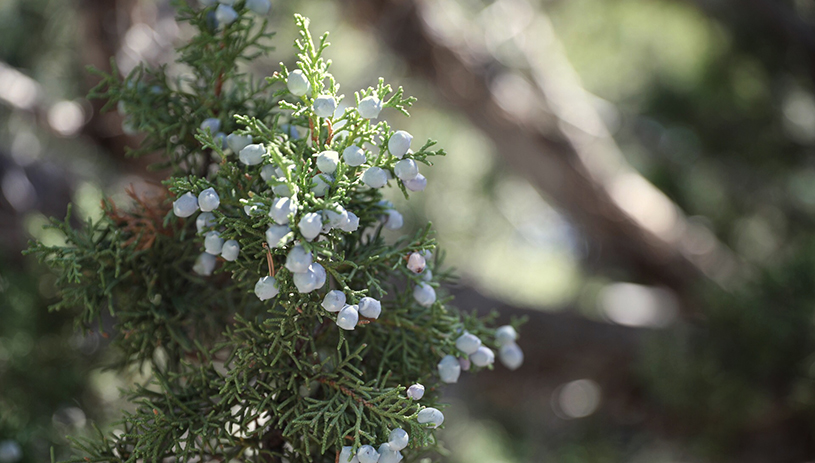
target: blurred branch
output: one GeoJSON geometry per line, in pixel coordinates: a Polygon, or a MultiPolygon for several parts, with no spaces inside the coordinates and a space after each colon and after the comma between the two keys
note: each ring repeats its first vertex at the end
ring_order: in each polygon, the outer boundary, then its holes
{"type": "MultiPolygon", "coordinates": [[[[556,202],[590,239],[589,264],[610,268],[621,266],[633,277],[645,283],[669,286],[679,293],[687,310],[692,304],[688,296],[690,287],[705,276],[723,285],[735,274],[739,264],[735,256],[705,228],[686,219],[677,206],[627,164],[589,96],[580,86],[576,75],[564,55],[547,19],[531,7],[521,12],[524,27],[512,32],[512,22],[504,25],[504,41],[518,51],[512,55],[513,67],[503,64],[493,52],[504,43],[486,45],[483,31],[473,32],[454,2],[436,2],[381,0],[359,0],[353,3],[353,19],[361,24],[370,25],[388,46],[406,61],[411,71],[432,83],[449,104],[464,114],[494,142],[505,161],[556,202]]],[[[484,11],[485,21],[492,12],[484,11]]]]}

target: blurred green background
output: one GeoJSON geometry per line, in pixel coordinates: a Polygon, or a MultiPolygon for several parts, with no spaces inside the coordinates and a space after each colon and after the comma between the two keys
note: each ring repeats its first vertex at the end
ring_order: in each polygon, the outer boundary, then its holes
{"type": "MultiPolygon", "coordinates": [[[[426,173],[429,187],[406,203],[395,190],[389,193],[411,229],[432,220],[442,249],[462,278],[452,292],[463,309],[530,317],[520,339],[527,363],[514,373],[502,367],[451,386],[444,437],[453,462],[802,462],[815,460],[815,93],[815,3],[804,0],[347,0],[301,0],[275,3],[270,18],[277,50],[250,66],[258,76],[269,75],[280,62],[293,63],[294,11],[312,18],[312,31],[331,31],[333,71],[347,96],[383,76],[419,98],[410,119],[386,111],[382,116],[419,139],[435,138],[449,154],[426,173]]],[[[106,428],[122,406],[118,390],[138,378],[138,372],[114,373],[103,368],[114,356],[97,330],[83,337],[73,331],[69,313],[47,313],[56,295],[51,275],[20,253],[30,238],[58,242],[60,237],[42,228],[47,216],[62,217],[72,201],[77,222],[96,213],[103,195],[125,204],[124,187],[146,188],[162,176],[144,170],[151,160],[126,158],[123,151],[139,138],[123,131],[120,116],[83,97],[95,82],[85,66],[107,67],[110,56],[125,73],[142,60],[154,65],[173,63],[173,47],[191,32],[177,23],[166,0],[0,0],[0,463],[39,462],[68,455],[66,436],[90,433],[92,422],[106,428]]]]}

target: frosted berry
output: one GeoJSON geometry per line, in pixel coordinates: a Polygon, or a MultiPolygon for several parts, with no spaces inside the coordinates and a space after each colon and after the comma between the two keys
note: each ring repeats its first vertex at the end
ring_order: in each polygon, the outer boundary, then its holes
{"type": "Polygon", "coordinates": [[[235,153],[239,153],[245,147],[252,143],[253,139],[251,135],[240,135],[236,133],[232,133],[227,136],[226,139],[227,146],[235,153]]]}
{"type": "Polygon", "coordinates": [[[378,318],[381,312],[381,302],[373,298],[369,297],[363,297],[360,301],[358,310],[361,315],[367,318],[376,319],[378,318]]]}
{"type": "Polygon", "coordinates": [[[437,428],[442,424],[444,420],[444,416],[441,411],[433,407],[429,407],[424,409],[419,412],[417,417],[417,421],[422,424],[429,424],[433,425],[433,428],[437,428]]]}
{"type": "Polygon", "coordinates": [[[390,209],[386,211],[386,217],[384,225],[385,228],[391,230],[396,230],[400,229],[403,225],[404,221],[403,217],[401,213],[394,209],[390,209]]]}
{"type": "Polygon", "coordinates": [[[277,179],[280,183],[277,184],[272,187],[274,194],[280,197],[289,197],[293,196],[292,191],[287,183],[285,183],[285,177],[281,177],[277,179]]]}
{"type": "Polygon", "coordinates": [[[421,274],[422,280],[427,281],[431,281],[433,277],[433,275],[432,270],[428,267],[426,267],[424,271],[421,274]]]}
{"type": "Polygon", "coordinates": [[[333,116],[336,110],[337,106],[337,101],[333,96],[329,95],[319,95],[315,100],[313,104],[313,108],[316,115],[323,118],[329,118],[333,116]]]}
{"type": "Polygon", "coordinates": [[[388,443],[384,443],[380,445],[379,450],[380,457],[377,463],[399,463],[403,458],[402,454],[398,451],[393,449],[388,443]]]}
{"type": "Polygon", "coordinates": [[[218,223],[214,215],[210,212],[205,212],[200,214],[196,219],[196,228],[198,233],[207,230],[218,223]]]}
{"type": "Polygon", "coordinates": [[[343,159],[346,164],[353,167],[358,166],[366,162],[367,160],[365,153],[363,149],[356,145],[352,145],[343,150],[343,159]]]}
{"type": "Polygon", "coordinates": [[[372,446],[368,445],[364,445],[359,448],[357,453],[357,457],[360,463],[377,463],[380,456],[378,452],[372,446]]]}
{"type": "Polygon", "coordinates": [[[220,198],[218,193],[211,187],[204,190],[199,194],[198,199],[198,203],[201,211],[208,212],[217,209],[220,204],[220,198]]]}
{"type": "Polygon", "coordinates": [[[463,357],[458,359],[462,371],[469,371],[471,366],[471,363],[469,359],[465,357],[463,357]]]}
{"type": "Polygon", "coordinates": [[[381,188],[386,185],[388,180],[387,176],[386,171],[378,167],[369,167],[363,174],[361,178],[363,183],[364,183],[371,188],[381,188]]]}
{"type": "Polygon", "coordinates": [[[425,387],[421,384],[416,383],[410,386],[407,390],[407,397],[413,400],[420,400],[423,396],[425,391],[425,387]]]}
{"type": "Polygon", "coordinates": [[[189,192],[187,192],[179,197],[173,204],[173,211],[176,216],[184,218],[189,217],[198,210],[198,201],[196,196],[189,192]]]}
{"type": "Polygon", "coordinates": [[[349,218],[348,212],[341,206],[335,204],[336,211],[334,210],[328,209],[324,211],[325,218],[324,222],[327,222],[330,228],[341,228],[347,225],[349,218]]]}
{"type": "Polygon", "coordinates": [[[264,276],[259,279],[255,286],[254,291],[257,297],[262,301],[270,299],[276,296],[279,292],[276,282],[275,278],[271,276],[264,276]]]}
{"type": "Polygon", "coordinates": [[[396,176],[400,179],[404,181],[408,181],[414,179],[419,173],[418,166],[414,160],[410,159],[402,159],[395,164],[394,168],[394,172],[396,176]]]}
{"type": "Polygon", "coordinates": [[[457,348],[464,353],[468,355],[473,354],[480,347],[482,343],[480,339],[476,336],[470,333],[466,332],[456,340],[455,344],[457,348]]]}
{"type": "Polygon", "coordinates": [[[197,274],[203,276],[207,276],[211,275],[214,270],[217,261],[215,256],[211,254],[204,252],[199,255],[193,267],[193,271],[197,274]]]}
{"type": "Polygon", "coordinates": [[[239,153],[239,158],[240,162],[246,165],[256,165],[261,163],[266,153],[265,147],[261,144],[249,144],[242,149],[239,153]]]}
{"type": "Polygon", "coordinates": [[[215,16],[219,26],[227,26],[233,23],[239,16],[237,12],[230,6],[221,4],[217,7],[215,11],[215,16]]]}
{"type": "Polygon", "coordinates": [[[221,123],[219,119],[215,118],[206,118],[200,125],[200,129],[206,132],[208,129],[213,136],[220,130],[221,123]]]}
{"type": "Polygon", "coordinates": [[[217,255],[221,253],[224,240],[217,231],[211,231],[206,233],[204,243],[205,251],[210,254],[217,255]]]}
{"type": "Polygon", "coordinates": [[[293,277],[293,281],[299,293],[308,293],[316,289],[317,289],[317,275],[311,270],[310,266],[306,272],[298,273],[294,273],[293,277]]]}
{"type": "Polygon", "coordinates": [[[347,305],[339,312],[336,324],[342,329],[347,330],[353,330],[357,324],[359,317],[357,306],[347,305]]]}
{"type": "Polygon", "coordinates": [[[303,273],[308,271],[309,267],[312,263],[312,254],[299,245],[292,248],[287,257],[285,267],[293,273],[303,273]]]}
{"type": "Polygon", "coordinates": [[[446,355],[437,365],[438,372],[442,382],[447,383],[456,383],[461,373],[461,368],[457,358],[451,355],[446,355]]]}
{"type": "Polygon", "coordinates": [[[411,134],[405,131],[399,130],[392,135],[388,141],[388,151],[397,158],[402,158],[407,153],[413,138],[411,134]]]}
{"type": "Polygon", "coordinates": [[[376,119],[381,111],[383,107],[382,101],[375,96],[368,96],[361,100],[358,106],[358,111],[361,117],[365,119],[376,119]]]}
{"type": "Polygon", "coordinates": [[[396,428],[389,433],[388,443],[392,449],[396,451],[400,451],[408,445],[409,441],[409,435],[404,429],[400,428],[396,428]]]}
{"type": "Polygon", "coordinates": [[[346,299],[346,295],[342,291],[336,290],[332,290],[327,293],[323,300],[322,304],[321,304],[324,309],[330,312],[339,312],[345,305],[346,299]]]}
{"type": "Polygon", "coordinates": [[[238,257],[240,249],[239,243],[235,240],[228,240],[223,243],[221,252],[221,256],[227,261],[235,261],[238,257]]]}
{"type": "Polygon", "coordinates": [[[348,211],[348,221],[340,226],[340,229],[346,232],[352,232],[356,231],[359,227],[359,217],[352,212],[348,211]]]}
{"type": "Polygon", "coordinates": [[[309,267],[309,271],[314,273],[316,276],[316,283],[315,289],[322,288],[325,284],[327,276],[326,270],[320,263],[314,263],[309,267]]]}
{"type": "Polygon", "coordinates": [[[315,197],[320,197],[325,196],[329,189],[331,184],[334,180],[332,176],[322,173],[317,175],[313,178],[315,185],[311,190],[315,197]]]}
{"type": "Polygon", "coordinates": [[[311,241],[319,235],[322,230],[322,226],[321,213],[310,213],[304,214],[298,223],[298,227],[302,235],[307,241],[311,241]]]}
{"type": "Polygon", "coordinates": [[[503,345],[499,348],[499,359],[508,369],[515,370],[522,365],[524,358],[521,348],[514,342],[510,342],[503,345]]]}
{"type": "Polygon", "coordinates": [[[275,176],[276,167],[270,164],[264,165],[261,169],[260,173],[261,179],[267,182],[271,181],[275,176]]]}
{"type": "Polygon", "coordinates": [[[281,225],[289,224],[289,215],[296,213],[297,207],[292,199],[288,197],[281,197],[274,199],[269,215],[275,222],[281,225]]]}
{"type": "Polygon", "coordinates": [[[293,94],[297,96],[303,96],[309,91],[311,86],[309,81],[305,74],[299,69],[291,72],[287,79],[287,87],[289,91],[293,94]]]}
{"type": "Polygon", "coordinates": [[[495,336],[496,344],[499,346],[514,342],[518,339],[518,334],[514,327],[510,325],[505,325],[496,329],[495,336]]]}
{"type": "Polygon", "coordinates": [[[403,183],[406,188],[411,191],[416,192],[422,191],[426,188],[427,184],[427,180],[420,172],[416,177],[410,180],[403,180],[403,183]]]}
{"type": "Polygon", "coordinates": [[[339,155],[336,151],[332,151],[324,151],[318,154],[316,164],[319,170],[324,173],[331,174],[335,172],[337,168],[339,161],[339,155]]]}
{"type": "Polygon", "coordinates": [[[222,132],[217,132],[213,138],[214,144],[219,147],[223,150],[227,148],[226,139],[226,134],[222,132]]]}
{"type": "Polygon", "coordinates": [[[271,6],[270,0],[246,0],[245,6],[256,14],[262,16],[267,15],[270,10],[271,6]]]}
{"type": "Polygon", "coordinates": [[[352,446],[343,446],[340,453],[339,458],[339,463],[359,463],[357,456],[352,453],[352,446]]]}
{"type": "Polygon", "coordinates": [[[272,225],[267,229],[266,234],[266,242],[270,248],[275,248],[285,246],[289,240],[282,242],[283,238],[291,232],[291,230],[288,226],[284,225],[272,225]]]}
{"type": "Polygon", "coordinates": [[[430,307],[436,300],[436,295],[435,291],[433,287],[426,283],[422,282],[417,285],[414,289],[413,294],[414,298],[421,306],[426,307],[430,307]]]}
{"type": "Polygon", "coordinates": [[[414,252],[409,255],[407,265],[408,269],[415,273],[420,273],[424,270],[426,266],[426,262],[424,258],[419,252],[414,252]]]}
{"type": "Polygon", "coordinates": [[[480,346],[474,353],[470,355],[470,361],[475,365],[481,367],[485,367],[494,363],[494,354],[492,350],[484,346],[480,346]]]}

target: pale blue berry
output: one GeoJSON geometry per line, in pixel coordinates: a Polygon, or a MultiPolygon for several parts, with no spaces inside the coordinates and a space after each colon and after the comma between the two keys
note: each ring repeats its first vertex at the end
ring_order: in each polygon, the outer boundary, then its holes
{"type": "Polygon", "coordinates": [[[289,197],[293,196],[292,190],[286,182],[285,177],[281,177],[277,179],[280,183],[277,184],[272,187],[272,191],[278,196],[283,197],[289,197]]]}
{"type": "Polygon", "coordinates": [[[284,241],[281,241],[292,231],[289,227],[285,225],[272,225],[267,229],[266,234],[266,241],[269,247],[272,248],[282,247],[286,245],[290,239],[290,238],[284,241]]]}
{"type": "Polygon", "coordinates": [[[510,325],[505,325],[496,329],[495,336],[496,344],[499,346],[512,342],[515,342],[518,338],[518,334],[514,327],[510,325]]]}
{"type": "Polygon", "coordinates": [[[334,180],[332,176],[324,173],[322,173],[317,175],[313,178],[315,185],[311,190],[315,197],[320,197],[325,196],[329,189],[331,184],[334,180]]]}
{"type": "Polygon", "coordinates": [[[228,146],[234,153],[238,153],[247,146],[252,143],[253,139],[251,135],[242,135],[235,133],[230,133],[226,138],[226,142],[228,146]]]}
{"type": "Polygon", "coordinates": [[[343,159],[346,164],[353,167],[361,165],[367,161],[366,155],[363,149],[356,145],[351,145],[343,150],[343,159]]]}
{"type": "Polygon", "coordinates": [[[353,212],[347,211],[348,217],[348,221],[344,224],[340,226],[340,229],[346,232],[352,232],[356,231],[359,227],[359,218],[353,212]]]}
{"type": "Polygon", "coordinates": [[[256,14],[262,16],[267,15],[270,10],[271,6],[270,0],[247,0],[245,4],[248,9],[252,11],[256,14]]]}
{"type": "Polygon", "coordinates": [[[266,155],[266,151],[265,147],[261,144],[249,144],[242,149],[239,153],[239,159],[243,164],[251,166],[259,164],[263,161],[263,157],[266,155]]]}
{"type": "Polygon", "coordinates": [[[480,339],[476,336],[470,333],[466,332],[456,340],[455,344],[458,349],[464,353],[468,355],[473,354],[480,347],[482,343],[480,339]]]}
{"type": "Polygon", "coordinates": [[[469,359],[465,357],[463,357],[458,359],[462,371],[469,371],[471,366],[471,363],[469,359]]]}
{"type": "Polygon", "coordinates": [[[221,124],[220,120],[216,118],[206,118],[200,125],[201,130],[205,132],[209,130],[212,135],[214,135],[219,131],[221,124]]]}
{"type": "Polygon", "coordinates": [[[23,452],[21,446],[16,441],[12,440],[5,440],[0,443],[0,463],[16,463],[23,458],[23,452]]]}
{"type": "Polygon", "coordinates": [[[470,355],[469,360],[475,365],[481,367],[485,367],[492,364],[494,361],[494,354],[492,350],[484,346],[480,346],[474,353],[470,355]]]}
{"type": "Polygon", "coordinates": [[[365,184],[371,188],[381,188],[386,185],[388,180],[387,176],[386,171],[378,167],[369,167],[363,174],[361,179],[365,184]]]}
{"type": "Polygon", "coordinates": [[[222,132],[217,132],[213,138],[215,145],[219,147],[223,150],[227,148],[226,139],[226,134],[222,132]]]}
{"type": "Polygon", "coordinates": [[[218,193],[214,190],[215,189],[211,187],[204,190],[199,194],[198,199],[198,203],[201,211],[208,212],[217,209],[220,204],[220,199],[218,193]]]}
{"type": "Polygon", "coordinates": [[[319,95],[315,100],[313,104],[313,108],[316,115],[323,118],[329,118],[333,116],[336,110],[337,106],[337,101],[333,96],[329,95],[319,95]]]}
{"type": "Polygon", "coordinates": [[[349,219],[349,215],[347,211],[341,206],[335,205],[336,210],[326,209],[324,213],[328,223],[331,228],[341,228],[346,225],[349,219]]]}
{"type": "Polygon", "coordinates": [[[262,166],[260,173],[261,178],[266,182],[272,181],[272,178],[276,178],[275,175],[276,167],[270,164],[262,166]]]}
{"type": "Polygon", "coordinates": [[[392,135],[388,141],[388,149],[391,154],[398,158],[402,158],[409,150],[412,139],[412,135],[405,131],[399,130],[392,135]]]}
{"type": "Polygon", "coordinates": [[[310,266],[309,271],[313,272],[316,276],[316,289],[322,288],[325,284],[327,276],[326,270],[320,263],[314,263],[310,266]]]}
{"type": "Polygon", "coordinates": [[[433,277],[433,275],[432,270],[428,267],[426,267],[424,271],[421,274],[422,280],[425,281],[431,281],[433,277]]]}
{"type": "Polygon", "coordinates": [[[189,217],[199,209],[198,200],[196,196],[189,192],[187,192],[179,197],[173,204],[173,211],[176,216],[183,218],[189,217]]]}
{"type": "Polygon", "coordinates": [[[213,255],[217,255],[221,253],[224,240],[217,231],[211,231],[205,234],[204,248],[206,252],[213,255]]]}
{"type": "Polygon", "coordinates": [[[391,230],[396,230],[400,229],[403,225],[404,221],[403,216],[396,209],[390,209],[385,211],[387,216],[384,225],[385,228],[391,230]]]}
{"type": "Polygon", "coordinates": [[[421,306],[425,307],[429,307],[435,303],[436,299],[436,295],[435,291],[433,287],[426,283],[422,282],[417,285],[414,289],[413,294],[414,298],[421,306]]]}
{"type": "Polygon", "coordinates": [[[461,373],[461,368],[457,358],[451,355],[446,355],[437,365],[438,372],[442,382],[449,383],[456,383],[461,373]]]}
{"type": "Polygon", "coordinates": [[[216,256],[205,252],[199,255],[193,267],[193,271],[197,274],[203,276],[207,276],[211,275],[214,270],[217,261],[216,256]]]}
{"type": "Polygon", "coordinates": [[[279,292],[276,282],[275,278],[271,276],[264,276],[259,279],[255,286],[254,291],[257,297],[262,301],[270,299],[276,296],[279,292]]]}
{"type": "Polygon", "coordinates": [[[358,310],[361,315],[367,318],[373,319],[377,319],[381,312],[381,305],[380,301],[370,297],[363,297],[360,301],[358,310]]]}
{"type": "Polygon", "coordinates": [[[345,306],[346,300],[346,295],[342,291],[336,290],[332,290],[327,293],[323,300],[322,304],[321,304],[324,309],[330,312],[338,312],[345,306]]]}
{"type": "Polygon", "coordinates": [[[358,105],[358,111],[361,117],[365,119],[376,119],[381,111],[383,107],[382,101],[374,95],[363,98],[358,105]]]}
{"type": "Polygon", "coordinates": [[[426,261],[422,255],[418,252],[414,252],[409,255],[407,266],[408,269],[415,273],[421,273],[425,269],[426,265],[426,261]]]}
{"type": "Polygon", "coordinates": [[[342,329],[347,330],[353,330],[357,324],[359,317],[357,306],[347,305],[339,312],[336,324],[342,329]]]}
{"type": "Polygon", "coordinates": [[[319,235],[322,230],[322,224],[321,215],[318,213],[308,213],[303,215],[298,223],[298,227],[302,236],[308,241],[311,241],[319,235]]]}
{"type": "Polygon", "coordinates": [[[223,243],[221,252],[221,256],[227,261],[235,261],[238,257],[240,249],[239,243],[235,240],[228,240],[223,243]]]}
{"type": "Polygon", "coordinates": [[[429,424],[433,425],[433,428],[437,428],[442,424],[444,420],[444,416],[441,411],[433,407],[429,407],[424,409],[419,412],[417,417],[417,421],[422,424],[429,424]]]}
{"type": "Polygon", "coordinates": [[[515,370],[522,365],[524,358],[523,351],[514,341],[503,344],[499,349],[499,359],[508,369],[515,370]]]}
{"type": "Polygon", "coordinates": [[[409,190],[415,192],[423,191],[427,185],[427,180],[420,172],[416,177],[410,180],[403,181],[404,186],[409,190]]]}
{"type": "Polygon", "coordinates": [[[298,69],[291,72],[287,79],[287,88],[293,95],[302,96],[306,94],[310,89],[311,85],[307,77],[302,71],[298,69]]]}
{"type": "Polygon", "coordinates": [[[320,171],[328,174],[332,174],[336,171],[339,161],[339,154],[335,151],[323,151],[317,156],[316,165],[320,171]]]}
{"type": "Polygon", "coordinates": [[[343,446],[340,453],[339,458],[339,463],[359,463],[357,456],[352,453],[352,446],[343,446]]]}
{"type": "Polygon", "coordinates": [[[289,216],[293,214],[297,211],[297,207],[294,201],[288,197],[283,197],[274,199],[269,215],[275,222],[281,225],[289,224],[289,216]]]}
{"type": "Polygon", "coordinates": [[[239,16],[237,12],[230,6],[221,4],[216,8],[215,12],[215,16],[217,21],[220,26],[227,26],[233,23],[239,16]]]}
{"type": "Polygon", "coordinates": [[[217,224],[217,221],[214,215],[210,212],[205,212],[200,214],[196,219],[196,224],[197,232],[200,233],[203,231],[207,230],[217,224]]]}
{"type": "Polygon", "coordinates": [[[293,273],[303,273],[308,271],[309,267],[312,263],[312,254],[303,247],[298,245],[292,248],[287,257],[285,267],[293,273]]]}
{"type": "Polygon", "coordinates": [[[414,179],[419,173],[418,164],[412,159],[402,159],[395,164],[394,169],[394,173],[400,180],[406,181],[414,179]]]}
{"type": "Polygon", "coordinates": [[[423,397],[425,391],[425,387],[421,384],[417,383],[410,386],[407,390],[407,397],[414,401],[419,400],[423,397]]]}
{"type": "Polygon", "coordinates": [[[372,446],[368,445],[364,445],[359,448],[357,453],[357,457],[360,463],[377,463],[380,456],[378,452],[372,446]]]}
{"type": "Polygon", "coordinates": [[[389,433],[388,443],[392,449],[396,451],[400,451],[408,445],[409,441],[409,435],[404,429],[400,428],[396,428],[389,433]]]}
{"type": "Polygon", "coordinates": [[[399,463],[403,458],[402,453],[394,449],[388,443],[384,443],[380,445],[378,450],[380,457],[377,463],[399,463]]]}
{"type": "Polygon", "coordinates": [[[317,277],[313,271],[307,270],[306,272],[298,273],[294,273],[293,277],[293,281],[299,293],[308,293],[316,289],[317,277]]]}

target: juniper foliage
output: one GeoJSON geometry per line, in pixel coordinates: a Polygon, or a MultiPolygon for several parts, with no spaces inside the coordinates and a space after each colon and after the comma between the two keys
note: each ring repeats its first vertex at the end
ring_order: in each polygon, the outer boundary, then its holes
{"type": "MultiPolygon", "coordinates": [[[[81,308],[77,328],[102,330],[101,318],[109,314],[115,321],[112,344],[122,352],[117,367],[140,366],[150,373],[150,379],[127,392],[133,410],[125,411],[112,432],[99,431],[96,439],[74,441],[80,452],[74,461],[160,461],[166,458],[236,461],[335,462],[343,446],[380,445],[396,427],[410,434],[407,462],[441,450],[432,425],[417,422],[418,411],[439,405],[437,362],[448,353],[466,359],[454,341],[465,329],[495,348],[490,320],[462,314],[448,305],[449,296],[421,306],[412,295],[414,287],[425,282],[436,289],[453,275],[445,271],[429,224],[415,233],[390,242],[381,235],[390,205],[382,200],[381,189],[365,187],[360,175],[374,166],[391,173],[398,159],[387,151],[393,131],[388,122],[364,119],[355,108],[364,97],[375,96],[383,105],[407,116],[414,99],[384,82],[354,93],[353,100],[342,112],[325,119],[314,114],[313,101],[322,94],[345,99],[329,70],[327,33],[314,42],[305,17],[298,16],[297,66],[309,80],[310,91],[298,98],[285,87],[290,71],[285,67],[260,82],[242,70],[244,64],[270,49],[266,20],[251,14],[240,0],[234,6],[239,19],[224,28],[212,20],[215,6],[197,9],[179,3],[179,18],[198,31],[190,42],[179,49],[179,61],[190,71],[181,77],[171,77],[165,68],[138,67],[122,80],[116,69],[102,77],[90,96],[108,100],[107,109],[117,107],[127,115],[127,124],[145,137],[133,157],[160,151],[164,160],[153,168],[168,170],[165,197],[135,199],[126,211],[106,199],[102,218],[74,230],[67,219],[51,223],[66,236],[64,247],[33,243],[29,250],[57,272],[61,299],[53,308],[81,308]],[[351,305],[368,295],[382,301],[381,317],[361,320],[353,331],[338,329],[335,315],[320,305],[328,289],[341,290],[351,305]],[[323,288],[301,294],[284,263],[293,244],[302,245],[329,274],[323,288]],[[181,219],[172,213],[172,200],[190,191],[194,195],[213,187],[221,198],[214,222],[198,230],[195,215],[181,219]],[[359,230],[324,229],[320,239],[306,241],[296,225],[306,213],[349,210],[359,217],[359,230]],[[356,168],[340,161],[324,193],[317,188],[316,154],[329,149],[341,153],[352,144],[366,149],[367,162],[356,168]],[[237,260],[219,259],[214,273],[200,268],[204,234],[212,229],[241,246],[237,260]],[[286,191],[297,208],[288,218],[291,230],[280,244],[267,242],[265,231],[276,223],[268,214],[276,197],[286,191]],[[223,140],[225,134],[248,135],[266,151],[260,164],[246,166],[223,140]],[[406,268],[406,257],[413,252],[433,253],[431,280],[406,268]],[[257,281],[266,275],[273,276],[279,295],[263,302],[253,293],[257,281]],[[428,392],[419,402],[406,398],[406,387],[423,382],[428,392]],[[201,128],[203,120],[216,118],[223,133],[201,128]]],[[[444,152],[429,141],[405,156],[428,166],[444,152]]],[[[389,184],[410,196],[402,181],[390,179],[389,184]]]]}

